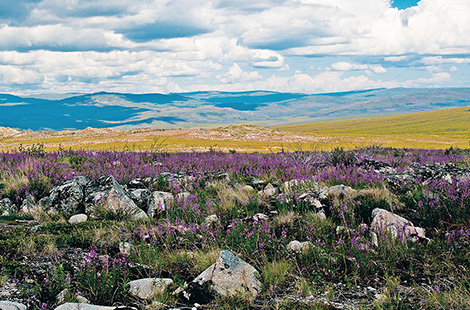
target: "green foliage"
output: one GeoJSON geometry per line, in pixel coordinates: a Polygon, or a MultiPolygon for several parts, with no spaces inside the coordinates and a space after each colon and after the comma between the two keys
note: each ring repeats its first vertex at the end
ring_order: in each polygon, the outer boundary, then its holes
{"type": "Polygon", "coordinates": [[[117,301],[124,301],[128,299],[129,295],[127,287],[131,273],[130,272],[130,267],[125,257],[120,256],[111,259],[107,256],[101,257],[92,249],[89,254],[85,256],[85,261],[81,267],[77,272],[77,279],[79,290],[92,304],[105,305],[111,306],[117,301]]]}
{"type": "Polygon", "coordinates": [[[356,160],[354,152],[345,150],[341,147],[336,147],[329,153],[328,162],[330,165],[335,166],[343,165],[345,167],[354,165],[356,162],[356,160]]]}

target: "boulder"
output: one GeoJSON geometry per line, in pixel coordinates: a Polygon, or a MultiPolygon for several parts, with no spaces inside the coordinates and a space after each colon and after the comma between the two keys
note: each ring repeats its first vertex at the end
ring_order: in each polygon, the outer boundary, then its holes
{"type": "Polygon", "coordinates": [[[73,215],[73,216],[69,218],[68,222],[71,224],[76,224],[81,223],[87,221],[88,217],[86,214],[76,214],[78,215],[73,215]]]}
{"type": "Polygon", "coordinates": [[[89,304],[87,303],[65,303],[55,308],[55,310],[115,310],[116,308],[117,307],[102,306],[89,304]]]}
{"type": "Polygon", "coordinates": [[[148,218],[147,214],[134,203],[132,199],[128,196],[121,185],[115,180],[113,176],[106,177],[102,177],[92,181],[87,184],[85,190],[85,200],[87,213],[92,213],[97,205],[109,210],[118,213],[120,213],[131,216],[132,219],[148,218]]]}
{"type": "Polygon", "coordinates": [[[129,292],[133,295],[146,300],[152,299],[155,295],[159,293],[163,293],[164,291],[173,281],[172,279],[164,278],[146,278],[142,279],[136,280],[128,282],[130,287],[129,292]]]}
{"type": "Polygon", "coordinates": [[[87,178],[83,176],[78,176],[63,183],[53,188],[50,192],[49,199],[50,197],[50,203],[53,208],[61,211],[68,215],[72,215],[73,214],[84,211],[84,196],[85,187],[88,182],[87,178]]]}
{"type": "Polygon", "coordinates": [[[241,259],[230,251],[225,250],[220,252],[215,263],[208,268],[192,281],[189,286],[190,294],[191,296],[195,290],[197,292],[201,287],[205,287],[209,284],[212,291],[225,296],[233,296],[239,293],[244,294],[254,300],[261,290],[261,283],[258,279],[258,271],[252,266],[241,259]]]}
{"type": "Polygon", "coordinates": [[[23,304],[17,302],[9,301],[0,301],[0,310],[26,310],[27,308],[27,306],[23,304]]]}
{"type": "Polygon", "coordinates": [[[150,196],[151,192],[147,189],[135,189],[130,191],[130,198],[134,200],[134,201],[139,207],[145,211],[146,211],[148,207],[148,203],[150,196]]]}
{"type": "Polygon", "coordinates": [[[386,210],[385,209],[375,208],[372,212],[372,220],[371,227],[374,232],[379,233],[385,229],[391,232],[394,237],[399,237],[397,236],[403,235],[406,237],[412,237],[416,236],[422,238],[426,238],[424,229],[415,226],[408,220],[400,216],[386,210]]]}
{"type": "Polygon", "coordinates": [[[150,196],[148,204],[148,209],[147,213],[149,217],[155,217],[155,215],[159,212],[164,211],[166,210],[168,205],[173,201],[174,201],[174,197],[171,193],[159,191],[154,191],[150,196]]]}

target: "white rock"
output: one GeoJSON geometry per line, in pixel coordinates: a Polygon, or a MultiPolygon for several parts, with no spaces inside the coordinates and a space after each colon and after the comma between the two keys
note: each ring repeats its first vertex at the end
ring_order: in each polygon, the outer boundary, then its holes
{"type": "Polygon", "coordinates": [[[86,214],[77,214],[72,216],[71,216],[68,221],[71,224],[76,224],[81,223],[87,221],[88,217],[86,214]]]}
{"type": "Polygon", "coordinates": [[[136,280],[128,282],[130,287],[129,292],[133,295],[145,300],[153,298],[157,293],[163,293],[167,286],[174,282],[172,279],[164,278],[146,278],[142,279],[136,280]]]}
{"type": "Polygon", "coordinates": [[[120,242],[119,245],[120,253],[124,255],[129,256],[131,253],[131,244],[128,242],[120,242]]]}
{"type": "Polygon", "coordinates": [[[84,303],[65,303],[55,308],[55,310],[113,310],[117,307],[112,307],[95,305],[84,303]]]}
{"type": "Polygon", "coordinates": [[[262,213],[259,213],[255,214],[252,218],[253,220],[259,222],[257,221],[266,220],[264,221],[269,220],[269,217],[266,215],[262,213]]]}
{"type": "Polygon", "coordinates": [[[252,186],[248,185],[244,185],[246,186],[243,186],[242,190],[246,192],[254,192],[255,190],[252,186]]]}
{"type": "Polygon", "coordinates": [[[215,264],[212,265],[192,281],[200,286],[209,281],[211,281],[211,288],[220,294],[226,296],[233,296],[239,293],[247,294],[254,300],[261,290],[261,283],[258,279],[259,272],[254,267],[247,263],[231,252],[225,250],[220,252],[215,264]]]}
{"type": "Polygon", "coordinates": [[[277,188],[276,188],[270,183],[268,184],[267,184],[263,191],[264,195],[268,196],[269,197],[274,195],[278,192],[277,188]]]}
{"type": "Polygon", "coordinates": [[[385,229],[391,232],[394,237],[396,237],[400,234],[402,234],[406,237],[415,236],[422,238],[426,238],[424,229],[415,226],[408,220],[400,216],[386,210],[385,209],[375,208],[372,212],[373,219],[371,225],[372,230],[377,233],[385,229]]]}
{"type": "Polygon", "coordinates": [[[313,246],[311,242],[310,241],[300,242],[296,240],[293,241],[292,241],[287,245],[287,249],[294,252],[301,253],[305,251],[313,246]]]}
{"type": "Polygon", "coordinates": [[[180,200],[184,200],[182,201],[189,199],[189,198],[191,195],[191,193],[189,192],[182,192],[177,194],[175,199],[180,200]]]}
{"type": "Polygon", "coordinates": [[[210,215],[205,218],[205,222],[207,225],[211,225],[211,224],[216,222],[220,220],[219,219],[217,215],[215,214],[211,214],[213,215],[210,215]]]}
{"type": "Polygon", "coordinates": [[[0,310],[26,310],[27,308],[27,306],[17,302],[7,301],[0,301],[0,310]]]}

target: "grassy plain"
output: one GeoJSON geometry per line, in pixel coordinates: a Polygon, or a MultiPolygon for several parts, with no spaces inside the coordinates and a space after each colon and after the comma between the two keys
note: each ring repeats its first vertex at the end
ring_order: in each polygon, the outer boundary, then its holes
{"type": "Polygon", "coordinates": [[[23,131],[17,134],[0,134],[0,149],[5,150],[16,150],[22,145],[26,147],[35,144],[43,144],[48,151],[56,150],[60,147],[67,149],[130,150],[198,151],[217,150],[224,151],[235,150],[239,152],[271,152],[301,150],[330,150],[336,147],[351,149],[366,145],[378,145],[394,147],[443,149],[451,147],[465,148],[469,146],[470,134],[470,108],[466,107],[382,117],[322,122],[275,127],[270,128],[250,125],[238,125],[209,129],[194,129],[164,130],[142,129],[124,131],[109,129],[88,129],[76,131],[46,132],[23,131]]]}

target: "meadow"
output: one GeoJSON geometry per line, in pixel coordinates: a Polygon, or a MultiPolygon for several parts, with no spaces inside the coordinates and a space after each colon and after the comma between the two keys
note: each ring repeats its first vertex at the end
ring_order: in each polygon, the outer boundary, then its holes
{"type": "Polygon", "coordinates": [[[322,122],[275,127],[264,127],[253,125],[236,125],[225,127],[212,126],[207,128],[191,129],[156,130],[147,128],[129,130],[97,129],[90,128],[76,131],[21,131],[14,134],[7,130],[0,130],[0,147],[4,150],[18,150],[18,148],[42,144],[48,152],[62,149],[149,151],[163,150],[173,152],[197,152],[213,150],[227,152],[231,150],[239,152],[265,152],[331,150],[335,148],[353,149],[369,145],[379,145],[387,147],[435,149],[446,149],[450,147],[467,148],[470,141],[470,115],[469,108],[454,108],[435,111],[414,113],[391,116],[322,122]]]}
{"type": "Polygon", "coordinates": [[[229,296],[216,294],[198,302],[197,309],[464,309],[470,307],[470,259],[470,150],[452,147],[442,150],[393,148],[375,145],[348,150],[338,147],[330,151],[311,151],[254,153],[222,152],[218,151],[170,153],[161,149],[150,151],[108,151],[61,149],[48,153],[41,144],[0,153],[0,177],[1,201],[11,201],[0,207],[0,299],[20,301],[31,309],[53,309],[63,302],[73,302],[84,296],[90,304],[110,306],[124,305],[150,309],[196,306],[180,294],[194,278],[213,263],[221,250],[230,250],[256,268],[262,287],[255,300],[243,294],[229,296]],[[78,176],[91,180],[110,175],[129,193],[136,183],[142,191],[162,191],[174,195],[167,207],[147,218],[135,220],[128,214],[95,206],[90,213],[86,207],[75,212],[87,212],[88,220],[78,224],[69,224],[70,210],[45,208],[42,203],[55,187],[78,176]],[[409,236],[404,225],[396,231],[374,227],[371,213],[377,207],[400,215],[425,230],[425,237],[409,236]],[[163,291],[144,301],[130,293],[128,282],[145,277],[171,278],[174,282],[163,291]],[[290,246],[292,241],[306,242],[300,251],[290,246]],[[129,250],[122,250],[123,244],[128,244],[129,250]]]}

